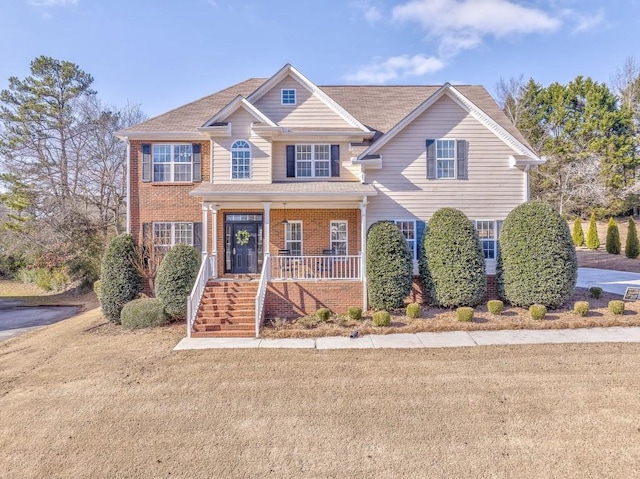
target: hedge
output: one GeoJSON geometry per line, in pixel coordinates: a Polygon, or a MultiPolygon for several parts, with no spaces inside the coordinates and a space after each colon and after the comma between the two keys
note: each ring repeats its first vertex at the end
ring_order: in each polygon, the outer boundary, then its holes
{"type": "Polygon", "coordinates": [[[124,306],[121,313],[121,321],[122,325],[130,329],[135,329],[165,325],[170,321],[164,309],[162,302],[157,298],[142,298],[131,301],[124,306]]]}
{"type": "Polygon", "coordinates": [[[156,296],[161,300],[165,310],[171,319],[185,319],[187,311],[187,299],[196,280],[200,264],[200,254],[194,247],[184,244],[177,244],[168,251],[158,269],[155,283],[156,287],[156,296]]]}

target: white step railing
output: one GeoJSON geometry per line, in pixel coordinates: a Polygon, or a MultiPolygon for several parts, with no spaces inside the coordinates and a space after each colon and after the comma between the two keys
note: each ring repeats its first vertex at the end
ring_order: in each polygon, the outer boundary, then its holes
{"type": "Polygon", "coordinates": [[[267,288],[267,284],[270,279],[270,255],[267,251],[264,256],[263,265],[255,301],[255,336],[258,337],[260,329],[264,316],[264,304],[267,288]]]}
{"type": "Polygon", "coordinates": [[[292,280],[301,281],[336,280],[357,280],[361,279],[361,255],[345,255],[341,256],[325,255],[317,255],[315,256],[275,256],[271,257],[270,266],[270,280],[292,280]]]}
{"type": "Polygon", "coordinates": [[[217,256],[215,253],[210,256],[204,256],[195,282],[192,291],[187,300],[187,336],[190,337],[197,314],[207,283],[209,279],[217,277],[217,256]]]}

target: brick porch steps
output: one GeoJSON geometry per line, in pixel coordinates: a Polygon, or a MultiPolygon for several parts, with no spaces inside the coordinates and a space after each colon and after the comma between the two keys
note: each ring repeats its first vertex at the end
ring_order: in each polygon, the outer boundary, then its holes
{"type": "Polygon", "coordinates": [[[208,338],[219,337],[255,337],[255,297],[257,293],[258,281],[254,279],[246,280],[232,278],[234,279],[211,280],[207,283],[192,331],[192,337],[208,338]]]}

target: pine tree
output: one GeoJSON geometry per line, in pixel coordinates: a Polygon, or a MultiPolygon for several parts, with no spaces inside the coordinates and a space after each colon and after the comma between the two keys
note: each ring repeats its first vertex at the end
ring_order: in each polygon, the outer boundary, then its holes
{"type": "Polygon", "coordinates": [[[587,248],[594,250],[598,249],[600,245],[600,241],[598,235],[596,223],[595,215],[596,214],[592,213],[590,219],[590,223],[589,228],[587,233],[586,244],[587,248]]]}
{"type": "Polygon", "coordinates": [[[621,248],[621,244],[619,230],[615,220],[611,217],[608,223],[607,233],[605,246],[608,253],[613,254],[620,254],[621,248]]]}
{"type": "Polygon", "coordinates": [[[635,222],[633,218],[634,217],[630,217],[625,248],[625,255],[630,258],[637,258],[640,253],[640,242],[638,238],[635,222]]]}
{"type": "Polygon", "coordinates": [[[573,243],[575,247],[583,246],[585,241],[584,234],[581,221],[578,216],[574,221],[572,236],[573,243]]]}

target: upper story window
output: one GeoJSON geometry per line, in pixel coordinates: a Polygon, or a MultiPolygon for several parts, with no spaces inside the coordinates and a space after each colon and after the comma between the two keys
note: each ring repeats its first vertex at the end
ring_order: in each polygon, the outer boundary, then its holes
{"type": "Polygon", "coordinates": [[[320,145],[308,144],[306,145],[296,145],[295,157],[296,163],[296,177],[329,177],[331,174],[331,145],[320,145]]]}
{"type": "Polygon", "coordinates": [[[446,139],[426,139],[426,146],[427,172],[427,178],[432,179],[468,179],[468,173],[467,144],[466,140],[446,139]]]}
{"type": "Polygon", "coordinates": [[[348,221],[330,221],[330,238],[331,240],[330,245],[334,255],[345,256],[348,254],[348,221]]]}
{"type": "Polygon", "coordinates": [[[407,244],[411,253],[412,259],[417,260],[417,249],[416,220],[395,220],[394,222],[400,230],[404,236],[407,242],[407,244]]]}
{"type": "Polygon", "coordinates": [[[193,223],[187,222],[157,222],[153,224],[153,243],[156,254],[165,254],[174,244],[182,243],[190,245],[194,245],[193,223]]]}
{"type": "Polygon", "coordinates": [[[152,152],[153,164],[153,182],[192,182],[193,160],[193,146],[190,144],[154,144],[152,152]]]}
{"type": "Polygon", "coordinates": [[[436,145],[436,174],[437,178],[455,178],[455,140],[437,140],[436,145]]]}
{"type": "Polygon", "coordinates": [[[486,220],[476,220],[475,224],[482,247],[485,259],[496,259],[497,255],[498,241],[499,233],[502,221],[486,220]]]}
{"type": "Polygon", "coordinates": [[[281,92],[281,101],[282,105],[295,105],[296,103],[296,90],[294,89],[282,89],[281,92]]]}
{"type": "Polygon", "coordinates": [[[251,179],[251,149],[249,143],[243,140],[239,140],[234,142],[231,148],[231,175],[232,179],[251,179]]]}

